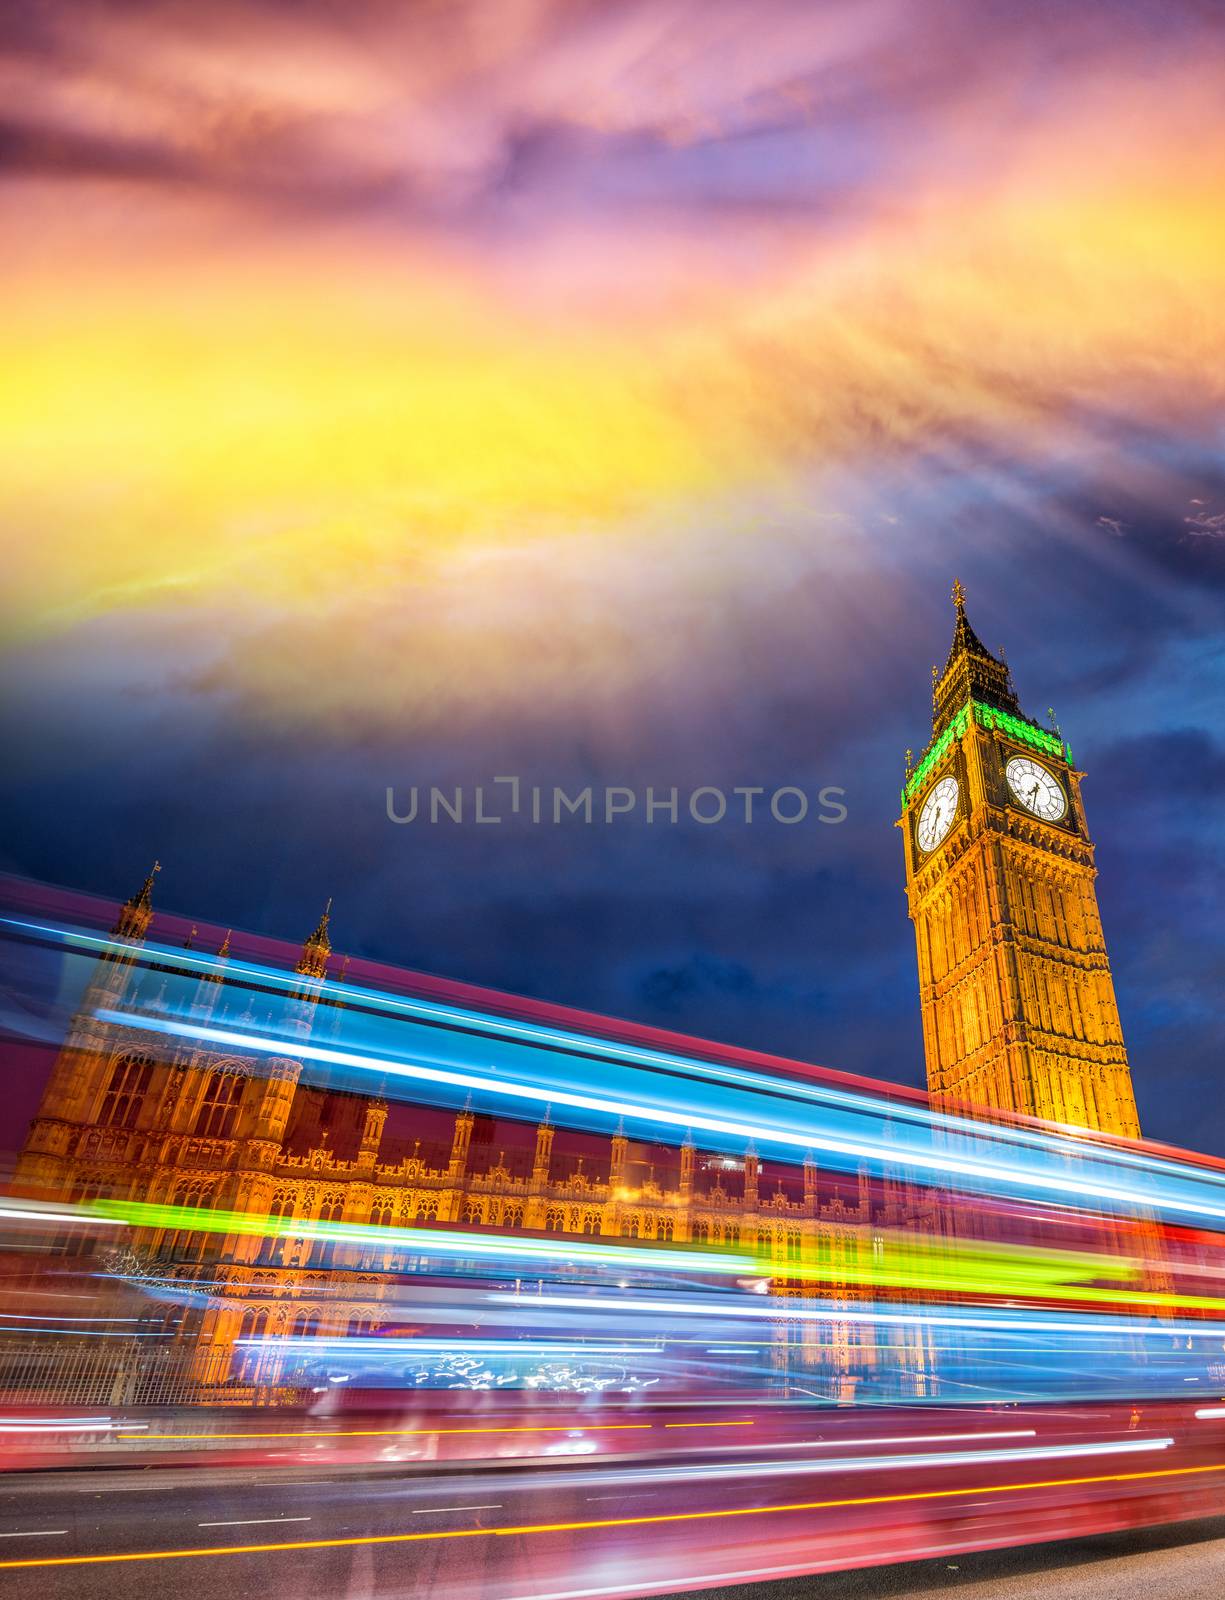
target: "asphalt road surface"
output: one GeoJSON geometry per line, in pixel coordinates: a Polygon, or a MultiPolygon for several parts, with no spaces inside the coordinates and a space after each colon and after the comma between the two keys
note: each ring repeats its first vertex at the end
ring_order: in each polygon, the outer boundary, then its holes
{"type": "MultiPolygon", "coordinates": [[[[607,1600],[627,1594],[681,1594],[697,1587],[762,1600],[899,1600],[949,1591],[963,1598],[1066,1600],[1220,1600],[1225,1593],[1225,1519],[1125,1532],[1016,1550],[956,1554],[953,1547],[1017,1536],[1016,1510],[1007,1496],[924,1503],[904,1524],[872,1522],[876,1512],[844,1499],[813,1509],[814,1481],[803,1476],[737,1477],[698,1482],[673,1466],[661,1477],[614,1462],[575,1461],[549,1468],[505,1467],[407,1475],[401,1470],[181,1468],[115,1469],[11,1475],[0,1481],[0,1592],[17,1600],[198,1599],[212,1590],[232,1600],[607,1600]],[[939,1551],[937,1559],[862,1569],[889,1552],[891,1537],[897,1549],[939,1551]],[[803,1575],[818,1548],[823,1559],[854,1560],[860,1570],[803,1575]]],[[[1064,1529],[1079,1491],[1049,1492],[1026,1512],[1064,1529]]]]}
{"type": "Polygon", "coordinates": [[[1140,1600],[1220,1600],[1225,1593],[1225,1517],[1199,1522],[892,1566],[819,1575],[780,1583],[768,1583],[706,1591],[710,1600],[930,1600],[941,1594],[960,1600],[1140,1600]]]}

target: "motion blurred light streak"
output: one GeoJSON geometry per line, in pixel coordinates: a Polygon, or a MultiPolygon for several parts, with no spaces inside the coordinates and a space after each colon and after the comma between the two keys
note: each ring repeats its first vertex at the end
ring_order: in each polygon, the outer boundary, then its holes
{"type": "MultiPolygon", "coordinates": [[[[936,1130],[962,1136],[976,1148],[1022,1146],[1035,1150],[1048,1160],[1073,1160],[1077,1166],[1102,1164],[1133,1169],[1138,1175],[1167,1174],[1171,1179],[1225,1187],[1225,1172],[1189,1156],[1184,1162],[1129,1149],[1119,1141],[1090,1142],[1079,1133],[1041,1132],[1012,1123],[988,1127],[981,1121],[911,1104],[904,1099],[874,1097],[795,1077],[778,1078],[704,1057],[691,1057],[521,1020],[323,978],[312,984],[312,995],[335,1001],[348,1028],[359,1005],[372,1007],[378,1019],[431,1022],[451,1032],[484,1032],[495,1038],[526,1041],[601,1060],[658,1068],[667,1075],[696,1080],[700,1089],[723,1083],[762,1092],[770,1101],[795,1100],[861,1113],[872,1119],[914,1123],[925,1136],[936,1130]]],[[[162,961],[173,963],[172,976],[181,1003],[170,1008],[180,1015],[183,1036],[225,1043],[231,1040],[191,1032],[192,997],[173,968],[219,978],[240,990],[248,980],[292,1002],[296,989],[293,975],[272,967],[231,958],[221,964],[214,957],[148,943],[141,951],[140,962],[165,977],[162,961]]],[[[0,921],[31,935],[80,950],[132,952],[99,935],[7,918],[0,921]]],[[[916,1166],[918,1155],[879,1145],[830,1147],[832,1151],[916,1166]]],[[[153,1031],[174,1032],[169,1019],[100,1011],[101,1019],[145,1026],[153,1031]]],[[[322,1063],[355,1065],[367,1070],[389,1070],[392,1061],[344,1060],[320,1051],[312,1057],[322,1063]]],[[[1135,1193],[1077,1189],[1071,1179],[1071,1191],[1136,1203],[1135,1193]]],[[[986,1176],[981,1165],[949,1165],[947,1155],[939,1170],[986,1176]]],[[[278,1041],[302,1054],[297,1034],[291,1022],[278,1041]]],[[[277,1046],[267,1037],[260,1043],[236,1034],[243,1046],[271,1051],[277,1046]]],[[[1225,1216],[1223,1207],[1203,1210],[1204,1215],[1225,1216]]],[[[492,1088],[486,1081],[465,1086],[492,1088]]],[[[560,1091],[548,1090],[561,1105],[560,1091]]],[[[646,1117],[659,1114],[648,1108],[641,1113],[646,1117]]]]}
{"type": "MultiPolygon", "coordinates": [[[[780,1078],[705,1056],[691,1056],[630,1044],[604,1035],[595,1036],[470,1009],[324,978],[312,982],[312,994],[350,1010],[360,1003],[389,1018],[418,1019],[467,1032],[476,1031],[555,1047],[599,1060],[610,1059],[659,1068],[670,1074],[696,1078],[701,1082],[724,1081],[779,1096],[860,1111],[875,1119],[886,1112],[892,1122],[905,1121],[966,1136],[976,1142],[988,1135],[997,1143],[1027,1145],[1046,1151],[1061,1151],[1081,1164],[1101,1159],[1146,1171],[1163,1170],[1176,1177],[1186,1176],[1186,1163],[1128,1150],[1121,1140],[1103,1140],[1102,1147],[1086,1142],[1081,1132],[1035,1131],[1011,1121],[986,1129],[981,1121],[913,1103],[892,1087],[888,1100],[797,1077],[780,1078]]],[[[139,951],[139,964],[164,976],[163,962],[242,988],[249,982],[291,999],[298,990],[293,976],[280,969],[232,957],[220,963],[215,956],[147,942],[139,951]]],[[[132,957],[133,951],[98,935],[0,917],[0,923],[72,948],[132,957]]],[[[1196,1178],[1211,1181],[1214,1170],[1202,1160],[1196,1178]]],[[[1214,1179],[1225,1188],[1225,1170],[1218,1165],[1214,1179]]],[[[191,997],[184,995],[183,1015],[190,1018],[191,997]]]]}
{"type": "Polygon", "coordinates": [[[778,1297],[766,1301],[690,1300],[617,1299],[534,1293],[526,1298],[495,1290],[487,1296],[490,1301],[579,1310],[636,1311],[666,1315],[741,1318],[772,1321],[825,1321],[889,1325],[897,1323],[973,1329],[989,1333],[1037,1332],[1085,1334],[1130,1332],[1139,1336],[1169,1339],[1172,1334],[1205,1337],[1225,1337],[1225,1323],[1165,1321],[1158,1325],[1123,1319],[1113,1323],[1075,1321],[1063,1316],[1019,1318],[987,1307],[970,1314],[929,1305],[906,1311],[827,1304],[819,1308],[778,1297]]]}
{"type": "Polygon", "coordinates": [[[605,1485],[622,1485],[731,1479],[749,1476],[815,1475],[838,1472],[941,1469],[957,1466],[977,1466],[1117,1454],[1140,1454],[1168,1449],[1175,1441],[1167,1437],[1161,1438],[1053,1446],[901,1453],[881,1456],[853,1456],[807,1460],[765,1461],[750,1459],[714,1463],[688,1462],[680,1466],[637,1466],[626,1470],[604,1467],[596,1480],[605,1485]]]}
{"type": "MultiPolygon", "coordinates": [[[[1073,1177],[1064,1150],[1037,1151],[1027,1160],[1010,1167],[999,1161],[958,1157],[952,1150],[916,1149],[897,1140],[837,1137],[814,1124],[785,1127],[760,1120],[763,1106],[747,1106],[753,1121],[713,1116],[699,1108],[573,1093],[561,1075],[542,1083],[507,1082],[472,1070],[445,1068],[313,1044],[301,1039],[292,1042],[293,1056],[321,1064],[355,1069],[361,1073],[482,1094],[497,1099],[627,1119],[650,1130],[693,1131],[767,1145],[789,1152],[793,1161],[812,1150],[896,1169],[908,1169],[928,1177],[974,1179],[992,1189],[1080,1197],[1132,1211],[1139,1203],[1159,1210],[1225,1221],[1225,1204],[1185,1195],[1193,1186],[1185,1177],[1160,1183],[1154,1169],[1143,1190],[1073,1177]]],[[[289,1039],[100,1007],[97,1016],[102,1022],[231,1049],[278,1055],[289,1049],[289,1039]]],[[[974,1143],[990,1148],[992,1141],[981,1125],[974,1125],[974,1143]]],[[[1195,1180],[1219,1184],[1214,1175],[1194,1173],[1195,1180]]],[[[777,1098],[769,1107],[776,1119],[781,1116],[777,1098]]],[[[717,1092],[712,1084],[702,1099],[713,1100],[717,1092]]]]}
{"type": "MultiPolygon", "coordinates": [[[[769,1257],[711,1249],[698,1252],[671,1245],[643,1248],[623,1243],[603,1245],[582,1240],[535,1239],[504,1233],[493,1235],[384,1225],[364,1227],[342,1222],[310,1221],[152,1203],[98,1199],[79,1208],[82,1217],[97,1215],[136,1226],[181,1232],[308,1240],[370,1246],[417,1257],[490,1258],[508,1263],[526,1259],[744,1277],[769,1270],[769,1257]]],[[[1103,1288],[1094,1279],[1134,1280],[1140,1267],[1128,1259],[1071,1251],[1040,1251],[1000,1244],[970,1245],[912,1234],[894,1236],[880,1235],[883,1256],[890,1244],[907,1265],[895,1268],[874,1257],[865,1267],[841,1263],[836,1274],[840,1281],[877,1288],[908,1288],[1006,1298],[1022,1296],[1143,1308],[1225,1312],[1225,1297],[1103,1288]]],[[[816,1285],[830,1276],[802,1263],[791,1263],[787,1276],[816,1285]]]]}

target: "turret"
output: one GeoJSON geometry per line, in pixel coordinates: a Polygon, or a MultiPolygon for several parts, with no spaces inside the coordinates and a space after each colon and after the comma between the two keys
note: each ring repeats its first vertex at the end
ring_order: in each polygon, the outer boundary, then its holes
{"type": "Polygon", "coordinates": [[[533,1183],[538,1186],[543,1186],[548,1183],[552,1148],[555,1130],[551,1122],[549,1109],[546,1108],[545,1116],[537,1127],[533,1169],[533,1183]]]}
{"type": "Polygon", "coordinates": [[[696,1150],[691,1133],[687,1130],[680,1152],[680,1194],[683,1203],[689,1203],[692,1199],[696,1158],[696,1150]]]}
{"type": "Polygon", "coordinates": [[[815,1216],[819,1208],[818,1185],[818,1166],[812,1150],[806,1152],[803,1164],[803,1185],[805,1210],[809,1216],[815,1216]]]}
{"type": "Polygon", "coordinates": [[[629,1142],[624,1132],[624,1123],[622,1118],[618,1123],[616,1131],[611,1140],[609,1183],[610,1192],[614,1195],[618,1189],[625,1186],[627,1174],[629,1142]]]}
{"type": "Polygon", "coordinates": [[[449,1166],[449,1177],[453,1183],[461,1182],[465,1174],[475,1119],[470,1111],[470,1097],[464,1109],[456,1115],[453,1136],[453,1140],[449,1166]]]}
{"type": "Polygon", "coordinates": [[[112,937],[134,944],[144,943],[153,916],[152,892],[155,875],[161,870],[159,861],[155,861],[140,889],[122,905],[116,922],[111,931],[112,937]]]}
{"type": "Polygon", "coordinates": [[[760,1164],[754,1143],[750,1141],[746,1151],[744,1163],[744,1198],[746,1209],[756,1209],[758,1205],[758,1193],[760,1164]]]}

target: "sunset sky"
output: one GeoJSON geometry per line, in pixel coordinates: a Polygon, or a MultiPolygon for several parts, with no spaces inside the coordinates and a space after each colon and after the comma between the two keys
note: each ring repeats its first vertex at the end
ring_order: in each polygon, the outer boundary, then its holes
{"type": "Polygon", "coordinates": [[[947,651],[955,573],[980,636],[1006,651],[1031,716],[1054,707],[1086,778],[1106,926],[1146,1132],[1225,1153],[1225,1110],[1201,1088],[1224,1053],[1225,463],[1225,12],[1207,1],[895,0],[448,0],[437,3],[53,3],[12,7],[0,49],[0,462],[6,765],[0,868],[119,897],[161,857],[160,903],[223,924],[304,934],[330,893],[342,949],[908,1082],[922,1081],[917,989],[896,819],[903,753],[930,733],[930,665],[947,651]],[[503,772],[550,785],[843,785],[850,814],[844,827],[394,828],[383,816],[386,785],[477,783],[503,772]]]}

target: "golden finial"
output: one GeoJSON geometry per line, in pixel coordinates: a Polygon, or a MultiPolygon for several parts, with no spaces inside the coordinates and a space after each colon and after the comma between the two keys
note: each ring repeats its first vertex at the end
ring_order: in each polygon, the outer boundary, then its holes
{"type": "Polygon", "coordinates": [[[229,957],[231,945],[231,938],[232,930],[227,930],[225,937],[218,951],[218,960],[224,960],[229,957]]]}
{"type": "Polygon", "coordinates": [[[956,607],[959,612],[964,612],[966,595],[964,587],[959,578],[955,578],[952,589],[952,598],[956,607]]]}
{"type": "Polygon", "coordinates": [[[907,748],[905,752],[905,768],[908,776],[912,774],[913,758],[913,749],[907,748]]]}
{"type": "Polygon", "coordinates": [[[934,662],[931,668],[932,684],[934,690],[939,678],[939,668],[934,662]]]}

